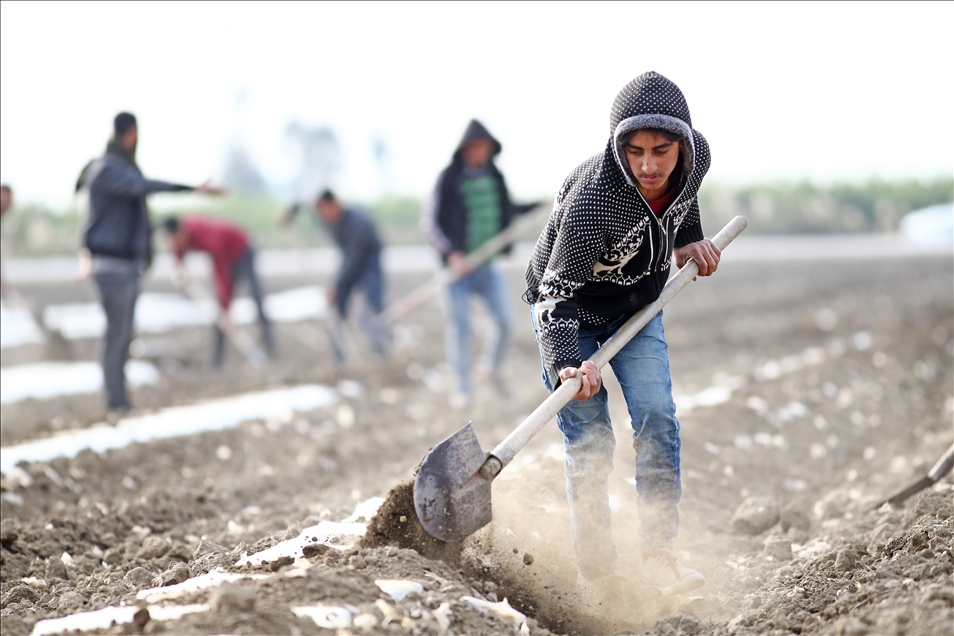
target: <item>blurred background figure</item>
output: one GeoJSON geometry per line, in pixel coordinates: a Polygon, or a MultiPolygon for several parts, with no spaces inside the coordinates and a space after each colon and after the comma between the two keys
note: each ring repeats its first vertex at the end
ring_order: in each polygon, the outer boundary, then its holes
{"type": "MultiPolygon", "coordinates": [[[[13,196],[11,187],[5,183],[0,186],[0,218],[6,215],[7,211],[12,207],[13,196]]],[[[0,297],[6,298],[12,289],[7,282],[0,268],[0,297]]]]}
{"type": "Polygon", "coordinates": [[[446,353],[456,379],[456,389],[451,399],[452,407],[467,408],[472,404],[473,392],[470,373],[471,323],[470,295],[477,295],[482,299],[492,319],[494,331],[485,342],[480,373],[493,383],[502,396],[507,397],[506,385],[500,375],[511,332],[512,312],[507,285],[503,274],[493,260],[472,270],[465,256],[482,245],[509,225],[515,216],[533,209],[539,204],[515,205],[511,200],[503,175],[494,163],[494,157],[500,153],[502,146],[478,120],[472,120],[467,127],[449,166],[442,172],[432,194],[423,211],[422,228],[431,243],[438,251],[445,265],[458,279],[447,287],[446,353]]]}
{"type": "Polygon", "coordinates": [[[212,260],[216,294],[220,309],[214,332],[212,364],[216,368],[220,368],[224,358],[225,338],[234,339],[236,333],[234,324],[229,313],[236,282],[244,280],[248,283],[253,301],[256,307],[263,345],[270,357],[275,355],[275,347],[271,324],[264,310],[262,288],[256,271],[254,250],[247,234],[243,229],[220,220],[193,216],[180,219],[174,215],[164,220],[162,227],[169,235],[173,252],[177,260],[176,283],[184,287],[189,281],[183,265],[184,255],[191,251],[205,252],[212,260]]]}
{"type": "Polygon", "coordinates": [[[114,128],[103,156],[88,163],[77,180],[76,189],[87,189],[89,194],[87,220],[83,235],[83,243],[91,258],[90,268],[106,318],[106,329],[102,346],[102,362],[107,406],[111,419],[132,407],[125,384],[124,369],[133,335],[133,322],[136,301],[140,290],[140,278],[152,261],[151,228],[145,196],[155,192],[196,192],[218,195],[222,191],[207,184],[193,187],[145,178],[136,163],[138,128],[135,116],[123,111],[114,117],[114,128]]]}
{"type": "MultiPolygon", "coordinates": [[[[341,251],[342,260],[333,284],[326,288],[326,298],[329,304],[333,304],[338,316],[343,320],[347,319],[350,299],[356,288],[360,287],[365,295],[366,307],[360,319],[360,325],[371,341],[374,353],[380,357],[387,356],[390,346],[390,335],[383,318],[384,300],[384,279],[381,263],[382,242],[376,229],[368,214],[352,207],[344,207],[330,190],[326,190],[316,199],[315,208],[318,217],[341,251]]],[[[291,206],[282,218],[281,224],[286,227],[303,206],[296,204],[291,206]]]]}
{"type": "Polygon", "coordinates": [[[10,186],[6,184],[2,184],[0,187],[0,216],[6,213],[12,206],[12,190],[10,186]]]}

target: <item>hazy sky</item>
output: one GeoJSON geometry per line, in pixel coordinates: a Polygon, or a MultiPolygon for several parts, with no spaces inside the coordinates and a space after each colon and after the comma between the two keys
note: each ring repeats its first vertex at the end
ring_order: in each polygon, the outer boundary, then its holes
{"type": "Polygon", "coordinates": [[[709,179],[731,183],[808,178],[821,182],[880,176],[885,178],[949,176],[954,168],[951,30],[954,8],[951,3],[554,3],[504,4],[104,3],[0,3],[0,178],[13,185],[20,201],[70,202],[76,175],[86,161],[102,152],[115,112],[133,110],[140,122],[139,163],[149,177],[194,183],[222,174],[228,144],[240,138],[271,183],[291,183],[296,164],[284,131],[290,121],[335,127],[343,143],[345,167],[338,186],[346,196],[371,200],[383,187],[371,153],[375,136],[385,139],[391,151],[393,188],[401,192],[424,195],[450,156],[469,118],[479,117],[504,144],[499,162],[518,197],[550,196],[573,166],[605,146],[611,102],[622,85],[645,70],[656,70],[679,84],[688,99],[695,127],[708,137],[714,157],[709,179]]]}

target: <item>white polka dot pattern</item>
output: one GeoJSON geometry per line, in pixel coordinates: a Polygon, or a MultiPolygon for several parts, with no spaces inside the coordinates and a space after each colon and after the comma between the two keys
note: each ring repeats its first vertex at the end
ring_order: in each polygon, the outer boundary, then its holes
{"type": "Polygon", "coordinates": [[[692,128],[688,105],[679,87],[655,71],[638,76],[621,90],[612,107],[609,139],[603,152],[582,163],[567,178],[557,194],[547,226],[539,237],[527,273],[526,301],[534,303],[547,369],[556,385],[560,368],[581,365],[578,337],[579,326],[595,326],[627,317],[657,298],[668,277],[673,248],[703,239],[697,193],[711,162],[706,138],[692,128]],[[639,192],[618,147],[631,131],[649,127],[665,128],[683,137],[682,175],[676,198],[659,219],[639,192]]]}

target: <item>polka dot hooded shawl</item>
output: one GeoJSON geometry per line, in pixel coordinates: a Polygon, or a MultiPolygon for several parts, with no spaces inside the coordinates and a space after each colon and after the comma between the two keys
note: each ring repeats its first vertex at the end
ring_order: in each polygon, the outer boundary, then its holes
{"type": "Polygon", "coordinates": [[[632,80],[617,95],[611,111],[609,140],[604,151],[581,164],[569,175],[558,192],[549,220],[538,240],[527,273],[528,288],[524,296],[533,306],[546,366],[554,386],[559,385],[558,371],[567,366],[581,366],[578,333],[580,326],[597,326],[628,317],[658,297],[669,275],[673,248],[703,239],[697,193],[711,162],[706,138],[692,128],[689,110],[680,88],[657,72],[647,72],[632,80]],[[641,128],[662,128],[682,137],[682,163],[675,198],[660,218],[655,215],[639,191],[623,153],[622,143],[630,133],[641,128]]]}

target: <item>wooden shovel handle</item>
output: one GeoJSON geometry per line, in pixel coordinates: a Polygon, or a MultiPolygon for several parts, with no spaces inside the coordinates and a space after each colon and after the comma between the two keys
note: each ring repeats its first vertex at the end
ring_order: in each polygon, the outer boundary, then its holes
{"type": "MultiPolygon", "coordinates": [[[[479,472],[486,479],[493,479],[513,458],[579,391],[583,379],[578,375],[566,380],[503,441],[494,449],[479,472]]],[[[590,359],[599,369],[604,366],[677,294],[698,275],[698,265],[691,260],[668,281],[657,300],[633,315],[590,359]]],[[[736,216],[711,240],[721,251],[747,227],[747,220],[741,216],[736,216]]]]}

